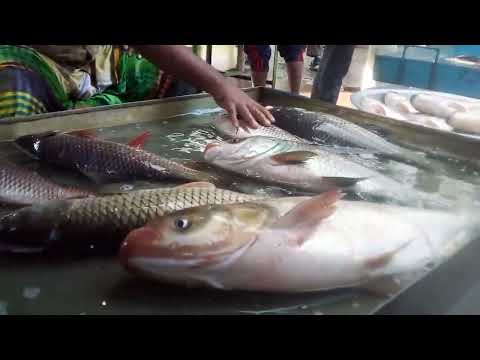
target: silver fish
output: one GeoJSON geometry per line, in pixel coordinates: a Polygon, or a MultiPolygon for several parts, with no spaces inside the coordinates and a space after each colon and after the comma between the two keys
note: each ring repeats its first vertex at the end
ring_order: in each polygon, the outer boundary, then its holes
{"type": "Polygon", "coordinates": [[[428,115],[420,114],[406,114],[408,121],[417,124],[424,126],[441,130],[450,131],[453,129],[452,126],[448,125],[446,120],[442,118],[437,117],[428,115]]]}
{"type": "Polygon", "coordinates": [[[398,112],[403,114],[416,113],[416,110],[411,104],[408,97],[402,95],[395,92],[388,92],[385,94],[384,101],[385,105],[398,112]]]}
{"type": "MultiPolygon", "coordinates": [[[[317,143],[336,143],[343,146],[353,145],[353,146],[371,150],[389,157],[394,160],[416,165],[416,166],[436,172],[444,173],[443,165],[426,158],[423,154],[401,147],[390,142],[375,133],[346,120],[329,114],[303,110],[303,109],[283,107],[274,107],[271,111],[276,120],[276,124],[283,129],[299,135],[308,140],[317,143]]],[[[401,118],[405,120],[402,114],[401,118]]]]}
{"type": "Polygon", "coordinates": [[[466,112],[457,112],[452,114],[448,120],[448,125],[452,126],[455,130],[470,133],[476,134],[480,134],[480,111],[468,111],[466,112]]]}
{"type": "Polygon", "coordinates": [[[256,136],[244,139],[235,139],[228,142],[208,144],[204,152],[205,161],[220,168],[249,177],[308,191],[319,192],[339,187],[351,189],[360,196],[364,195],[380,196],[394,199],[401,202],[415,203],[421,199],[430,199],[429,195],[418,192],[387,176],[337,155],[320,149],[306,150],[303,144],[265,137],[256,136]]]}
{"type": "Polygon", "coordinates": [[[390,107],[378,100],[366,97],[364,97],[360,103],[360,110],[370,113],[390,118],[400,120],[405,120],[404,115],[399,112],[394,107],[390,107]]]}
{"type": "Polygon", "coordinates": [[[205,286],[225,290],[243,290],[281,292],[309,292],[348,287],[365,287],[373,281],[392,276],[422,272],[452,256],[469,242],[478,226],[478,218],[469,212],[452,213],[363,202],[341,201],[338,192],[329,192],[312,198],[294,197],[248,203],[193,208],[158,217],[128,235],[120,251],[120,259],[125,268],[135,274],[157,281],[190,286],[205,286]]]}
{"type": "Polygon", "coordinates": [[[417,94],[412,96],[410,100],[413,107],[422,113],[442,118],[447,119],[454,113],[458,111],[466,111],[466,107],[459,103],[443,97],[433,95],[425,94],[417,94]]]}
{"type": "Polygon", "coordinates": [[[291,134],[288,132],[274,125],[267,127],[260,126],[259,128],[253,129],[235,128],[230,119],[228,115],[221,115],[214,120],[213,124],[215,128],[219,133],[227,136],[231,138],[244,138],[254,136],[263,136],[276,138],[285,140],[296,141],[304,143],[309,143],[306,140],[291,134]]]}

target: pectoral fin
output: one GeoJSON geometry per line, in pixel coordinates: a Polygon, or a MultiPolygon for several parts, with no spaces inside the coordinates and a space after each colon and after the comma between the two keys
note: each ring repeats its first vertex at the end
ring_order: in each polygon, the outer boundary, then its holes
{"type": "Polygon", "coordinates": [[[276,231],[282,231],[282,229],[289,229],[288,234],[287,243],[292,246],[299,247],[307,240],[309,236],[322,221],[332,215],[335,211],[335,205],[340,198],[344,196],[342,193],[336,190],[332,190],[311,198],[299,204],[283,216],[274,224],[273,228],[276,231]]]}
{"type": "Polygon", "coordinates": [[[337,177],[322,177],[322,181],[334,188],[348,188],[355,185],[358,182],[366,179],[368,178],[357,178],[337,177]]]}
{"type": "Polygon", "coordinates": [[[108,175],[105,173],[101,173],[92,171],[85,169],[80,166],[77,165],[76,167],[78,171],[95,183],[98,184],[102,184],[115,182],[115,180],[119,180],[121,179],[116,179],[114,175],[108,175]]]}
{"type": "Polygon", "coordinates": [[[309,151],[293,151],[291,152],[287,152],[271,156],[271,159],[278,165],[285,165],[302,164],[315,157],[318,156],[317,154],[309,151]]]}
{"type": "Polygon", "coordinates": [[[150,132],[146,131],[144,132],[143,132],[131,140],[128,144],[131,147],[138,149],[142,149],[150,136],[151,135],[150,132]]]}

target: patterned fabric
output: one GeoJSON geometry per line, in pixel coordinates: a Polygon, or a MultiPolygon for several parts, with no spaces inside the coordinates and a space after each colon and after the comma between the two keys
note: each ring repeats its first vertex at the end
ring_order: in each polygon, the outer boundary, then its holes
{"type": "Polygon", "coordinates": [[[13,65],[0,68],[0,118],[14,116],[22,116],[62,110],[64,109],[63,105],[58,101],[47,81],[42,76],[37,73],[22,67],[17,67],[13,65]]]}
{"type": "Polygon", "coordinates": [[[181,95],[198,92],[198,90],[163,73],[154,65],[146,59],[131,50],[127,51],[121,47],[108,45],[97,46],[96,57],[89,62],[89,67],[73,68],[69,65],[61,65],[33,48],[25,46],[0,45],[0,118],[12,116],[20,116],[85,107],[105,105],[112,105],[169,96],[177,96],[176,92],[180,91],[181,95]]]}

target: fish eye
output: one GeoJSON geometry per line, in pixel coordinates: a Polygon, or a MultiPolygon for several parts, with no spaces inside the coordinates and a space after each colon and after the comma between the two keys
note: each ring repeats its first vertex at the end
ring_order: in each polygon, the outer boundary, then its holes
{"type": "Polygon", "coordinates": [[[190,226],[191,225],[189,220],[185,218],[178,218],[174,220],[175,227],[176,229],[181,230],[185,230],[189,228],[190,226]]]}
{"type": "Polygon", "coordinates": [[[232,143],[239,143],[245,140],[246,139],[240,138],[233,138],[232,141],[232,143]]]}

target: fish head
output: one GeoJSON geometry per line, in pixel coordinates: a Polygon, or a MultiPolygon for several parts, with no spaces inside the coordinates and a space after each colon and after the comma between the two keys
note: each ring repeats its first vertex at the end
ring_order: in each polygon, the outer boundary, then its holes
{"type": "Polygon", "coordinates": [[[29,135],[21,136],[14,141],[15,146],[22,151],[33,158],[38,159],[40,151],[42,140],[43,140],[49,137],[57,135],[59,133],[56,131],[49,131],[44,133],[29,135]]]}
{"type": "Polygon", "coordinates": [[[207,162],[215,164],[220,166],[225,165],[233,165],[247,162],[260,156],[272,152],[282,141],[273,138],[257,136],[242,139],[233,139],[220,143],[212,143],[207,145],[204,151],[204,158],[207,162]]]}
{"type": "Polygon", "coordinates": [[[121,247],[119,256],[121,262],[127,270],[149,277],[165,280],[180,279],[184,281],[193,278],[200,273],[213,269],[224,268],[237,259],[255,240],[257,231],[269,220],[272,212],[271,208],[254,203],[213,206],[205,206],[187,209],[154,219],[144,226],[129,233],[121,247]]]}
{"type": "Polygon", "coordinates": [[[241,127],[236,128],[233,124],[229,115],[224,114],[214,119],[213,124],[216,130],[220,133],[227,136],[237,138],[245,138],[249,137],[253,135],[254,129],[247,130],[241,127]]]}

